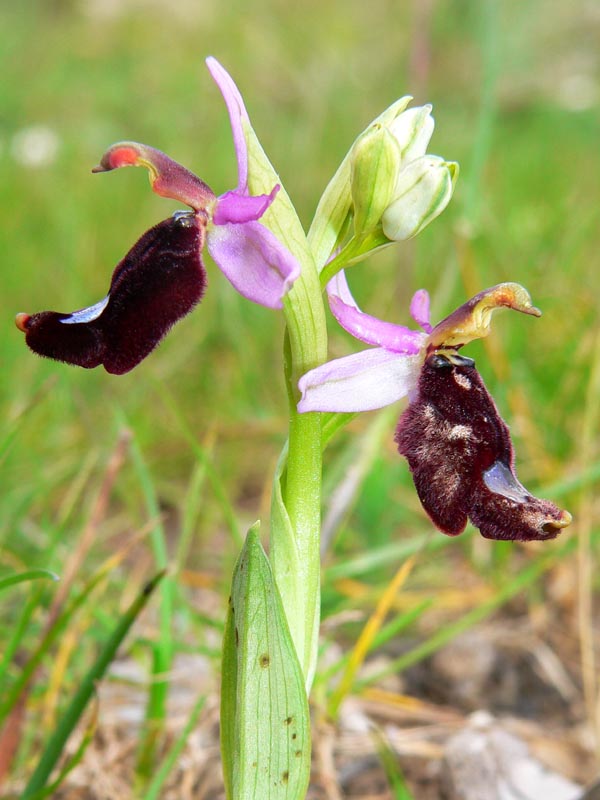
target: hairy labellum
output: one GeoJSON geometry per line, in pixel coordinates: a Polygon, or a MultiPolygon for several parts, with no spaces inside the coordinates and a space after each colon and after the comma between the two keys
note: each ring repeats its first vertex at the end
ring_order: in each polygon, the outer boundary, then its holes
{"type": "Polygon", "coordinates": [[[28,315],[17,315],[17,326],[25,332],[28,346],[39,355],[87,368],[103,365],[108,373],[123,374],[132,369],[152,351],[172,326],[200,301],[206,284],[206,276],[200,255],[204,239],[204,227],[193,214],[179,212],[146,232],[115,268],[107,297],[95,305],[69,314],[49,311],[28,315]]]}
{"type": "Polygon", "coordinates": [[[447,356],[437,353],[428,356],[422,368],[416,396],[400,418],[395,437],[401,454],[407,458],[421,502],[434,523],[445,533],[455,536],[463,531],[469,518],[485,538],[505,540],[543,540],[553,538],[572,521],[570,514],[559,509],[551,502],[533,497],[519,482],[514,471],[514,455],[509,432],[472,361],[450,350],[447,356]]]}

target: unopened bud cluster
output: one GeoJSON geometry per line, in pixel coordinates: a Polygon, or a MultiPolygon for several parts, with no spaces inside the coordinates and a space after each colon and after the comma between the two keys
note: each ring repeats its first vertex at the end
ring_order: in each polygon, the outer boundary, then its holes
{"type": "Polygon", "coordinates": [[[443,211],[451,198],[458,173],[458,164],[426,153],[434,127],[430,105],[407,109],[408,97],[396,104],[395,116],[386,119],[381,117],[356,140],[351,153],[351,188],[354,217],[354,236],[366,234],[380,225],[387,240],[398,241],[413,237],[443,211]]]}

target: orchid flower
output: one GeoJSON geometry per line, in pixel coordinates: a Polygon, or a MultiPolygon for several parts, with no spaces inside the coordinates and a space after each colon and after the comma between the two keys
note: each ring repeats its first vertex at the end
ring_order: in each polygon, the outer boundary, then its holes
{"type": "Polygon", "coordinates": [[[201,255],[205,242],[214,261],[237,291],[249,300],[271,308],[282,308],[282,299],[301,272],[298,262],[270,230],[258,221],[273,202],[280,187],[276,184],[269,194],[251,196],[248,191],[248,154],[242,125],[248,116],[241,96],[230,76],[214,58],[208,58],[207,65],[224,98],[230,117],[238,169],[238,184],[235,189],[218,196],[197,176],[155,148],[134,142],[121,142],[111,146],[93,172],[105,172],[125,166],[143,166],[148,169],[152,188],[159,195],[182,202],[191,208],[191,212],[177,212],[145,233],[117,266],[113,274],[108,296],[91,306],[71,313],[45,311],[31,315],[19,313],[15,323],[26,335],[27,345],[38,354],[87,368],[103,365],[108,372],[118,374],[128,372],[152,351],[174,323],[192,310],[202,297],[206,284],[206,275],[201,255]]]}
{"type": "Polygon", "coordinates": [[[421,289],[413,297],[409,312],[421,328],[420,332],[363,314],[352,297],[342,271],[328,283],[329,302],[335,318],[357,339],[377,347],[329,362],[306,373],[298,382],[302,397],[298,405],[299,412],[318,411],[353,412],[379,408],[408,396],[409,404],[398,422],[395,438],[400,453],[406,456],[420,500],[435,525],[448,535],[461,534],[469,518],[485,538],[519,540],[551,539],[570,523],[572,517],[551,502],[533,497],[518,481],[514,467],[514,454],[509,432],[472,361],[457,352],[464,345],[489,333],[492,313],[502,306],[535,316],[541,316],[526,290],[518,284],[504,283],[481,292],[433,327],[430,322],[428,293],[421,289]]]}

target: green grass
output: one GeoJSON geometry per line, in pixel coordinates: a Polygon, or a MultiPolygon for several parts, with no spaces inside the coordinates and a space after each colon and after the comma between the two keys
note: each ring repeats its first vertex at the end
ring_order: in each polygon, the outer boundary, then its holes
{"type": "MultiPolygon", "coordinates": [[[[67,709],[80,681],[91,670],[121,613],[164,560],[177,565],[151,602],[156,614],[142,633],[135,630],[124,646],[152,672],[148,651],[155,652],[154,672],[161,673],[177,649],[215,647],[207,631],[221,625],[241,531],[269,510],[266,494],[287,424],[281,363],[282,321],[278,314],[251,305],[236,295],[211,263],[208,293],[201,304],[134,373],[121,377],[71,368],[33,357],[12,322],[16,311],[74,310],[104,296],[114,266],[142,232],[176,208],[152,194],[141,170],[90,175],[107,145],[124,138],[148,142],[184,162],[221,194],[235,183],[233,151],[224,105],[202,62],[206,54],[217,56],[237,80],[258,133],[307,227],[320,193],[358,131],[398,96],[412,91],[418,102],[433,101],[437,126],[430,150],[461,162],[461,175],[451,208],[416,240],[387,250],[354,269],[349,278],[364,309],[407,325],[410,294],[422,285],[432,293],[434,318],[440,318],[476,291],[506,279],[522,282],[545,313],[541,319],[499,315],[490,342],[469,347],[514,436],[520,477],[529,488],[552,497],[574,512],[589,508],[579,559],[596,559],[599,524],[591,498],[598,483],[598,422],[585,414],[598,401],[588,385],[597,350],[600,271],[597,267],[598,233],[599,117],[593,104],[575,111],[568,89],[588,68],[573,55],[592,50],[595,20],[542,2],[506,3],[494,18],[491,4],[439,1],[428,27],[417,29],[412,5],[376,0],[366,15],[362,2],[232,3],[135,4],[114,16],[92,13],[101,3],[29,1],[0,7],[0,185],[2,276],[0,328],[0,584],[15,573],[44,569],[63,576],[67,560],[80,543],[125,418],[134,436],[91,544],[68,590],[68,604],[82,596],[77,625],[81,645],[68,656],[57,701],[47,689],[52,664],[64,643],[55,639],[40,653],[56,585],[49,581],[24,582],[5,588],[0,597],[0,657],[9,651],[0,702],[14,696],[25,663],[40,657],[27,693],[28,720],[10,770],[11,780],[26,782],[50,738],[51,723],[67,709]],[[27,168],[14,159],[15,136],[37,124],[49,127],[59,139],[56,159],[44,167],[27,168]],[[196,607],[186,571],[207,581],[220,600],[209,613],[196,607]],[[128,550],[89,599],[81,594],[107,556],[128,550]],[[430,47],[425,74],[415,67],[416,34],[430,47]]],[[[418,548],[431,529],[415,497],[408,471],[393,447],[393,420],[380,448],[370,458],[353,506],[324,561],[324,614],[358,605],[368,614],[376,601],[350,596],[336,581],[352,575],[374,590],[387,585],[401,558],[418,548]]],[[[529,604],[545,602],[543,555],[465,538],[451,542],[434,533],[410,578],[429,599],[409,626],[414,637],[433,602],[453,587],[453,558],[491,589],[490,610],[508,601],[505,576],[527,575],[529,604]]],[[[336,477],[354,457],[354,434],[365,431],[373,415],[363,415],[335,436],[325,463],[336,477]]],[[[330,353],[340,356],[356,345],[332,323],[330,353]]],[[[150,714],[167,715],[157,682],[149,694],[150,714]]],[[[578,565],[572,548],[558,552],[575,585],[578,565]]],[[[460,611],[445,614],[456,632],[464,627],[460,611]]],[[[146,775],[148,797],[157,791],[146,775]]]]}

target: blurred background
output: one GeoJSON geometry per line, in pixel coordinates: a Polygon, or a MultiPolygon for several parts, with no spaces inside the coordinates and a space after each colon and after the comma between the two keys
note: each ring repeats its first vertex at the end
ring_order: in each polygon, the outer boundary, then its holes
{"type": "MultiPolygon", "coordinates": [[[[155,145],[194,171],[219,194],[235,186],[236,168],[226,108],[203,63],[208,54],[217,57],[238,83],[256,130],[307,228],[321,193],[356,136],[383,109],[404,93],[433,104],[436,129],[428,151],[460,162],[461,173],[452,205],[417,240],[393,247],[353,269],[348,278],[362,307],[377,316],[409,325],[408,302],[420,286],[431,292],[435,321],[477,292],[503,280],[525,284],[544,316],[497,315],[491,339],[468,347],[513,434],[520,480],[531,490],[571,510],[576,522],[556,543],[530,547],[484,542],[477,534],[450,541],[433,530],[417,500],[406,465],[394,449],[393,430],[400,409],[361,416],[339,435],[326,458],[326,498],[330,543],[324,558],[324,652],[347,652],[413,542],[427,541],[395,613],[426,606],[377,656],[384,664],[454,625],[492,640],[495,663],[515,669],[514,688],[498,700],[490,686],[504,685],[495,672],[466,698],[445,690],[432,653],[416,657],[410,670],[392,669],[394,697],[406,692],[464,713],[482,707],[548,723],[542,708],[554,691],[553,720],[579,754],[565,774],[582,784],[593,777],[597,744],[595,564],[598,542],[600,343],[598,322],[600,138],[600,5],[596,2],[425,0],[411,2],[336,0],[225,2],[221,0],[28,0],[0,5],[0,180],[2,277],[0,328],[0,570],[44,567],[62,575],[71,554],[81,548],[72,585],[89,577],[112,552],[124,553],[77,623],[87,647],[69,651],[51,694],[49,664],[30,695],[26,726],[54,720],[111,621],[156,568],[149,539],[160,526],[178,575],[174,623],[178,654],[203,657],[208,707],[215,720],[219,638],[231,572],[241,537],[255,518],[268,519],[270,480],[288,426],[280,357],[283,328],[281,316],[239,298],[210,262],[206,298],[136,370],[122,378],[45,361],[29,353],[13,321],[15,313],[88,307],[105,295],[113,268],[142,233],[177,207],[151,193],[142,169],[93,176],[90,171],[110,144],[125,138],[155,145]],[[526,648],[541,641],[571,689],[561,693],[526,648]],[[496,640],[498,631],[523,631],[522,661],[496,640]],[[505,592],[512,579],[534,569],[519,591],[505,592]],[[97,505],[109,474],[104,506],[97,505]],[[467,616],[483,606],[482,620],[467,616]],[[350,500],[339,505],[340,486],[350,500]],[[125,429],[131,438],[119,449],[125,429]]],[[[138,691],[150,670],[147,642],[157,636],[151,611],[127,652],[138,691]]],[[[33,589],[22,587],[2,596],[0,638],[9,638],[33,589]]],[[[46,587],[38,598],[17,652],[22,661],[33,646],[55,589],[46,587]]],[[[39,742],[31,729],[10,770],[17,783],[34,761],[39,742]]],[[[359,348],[331,324],[330,354],[335,357],[359,348]]],[[[19,657],[6,671],[7,686],[18,674],[19,657]]]]}

